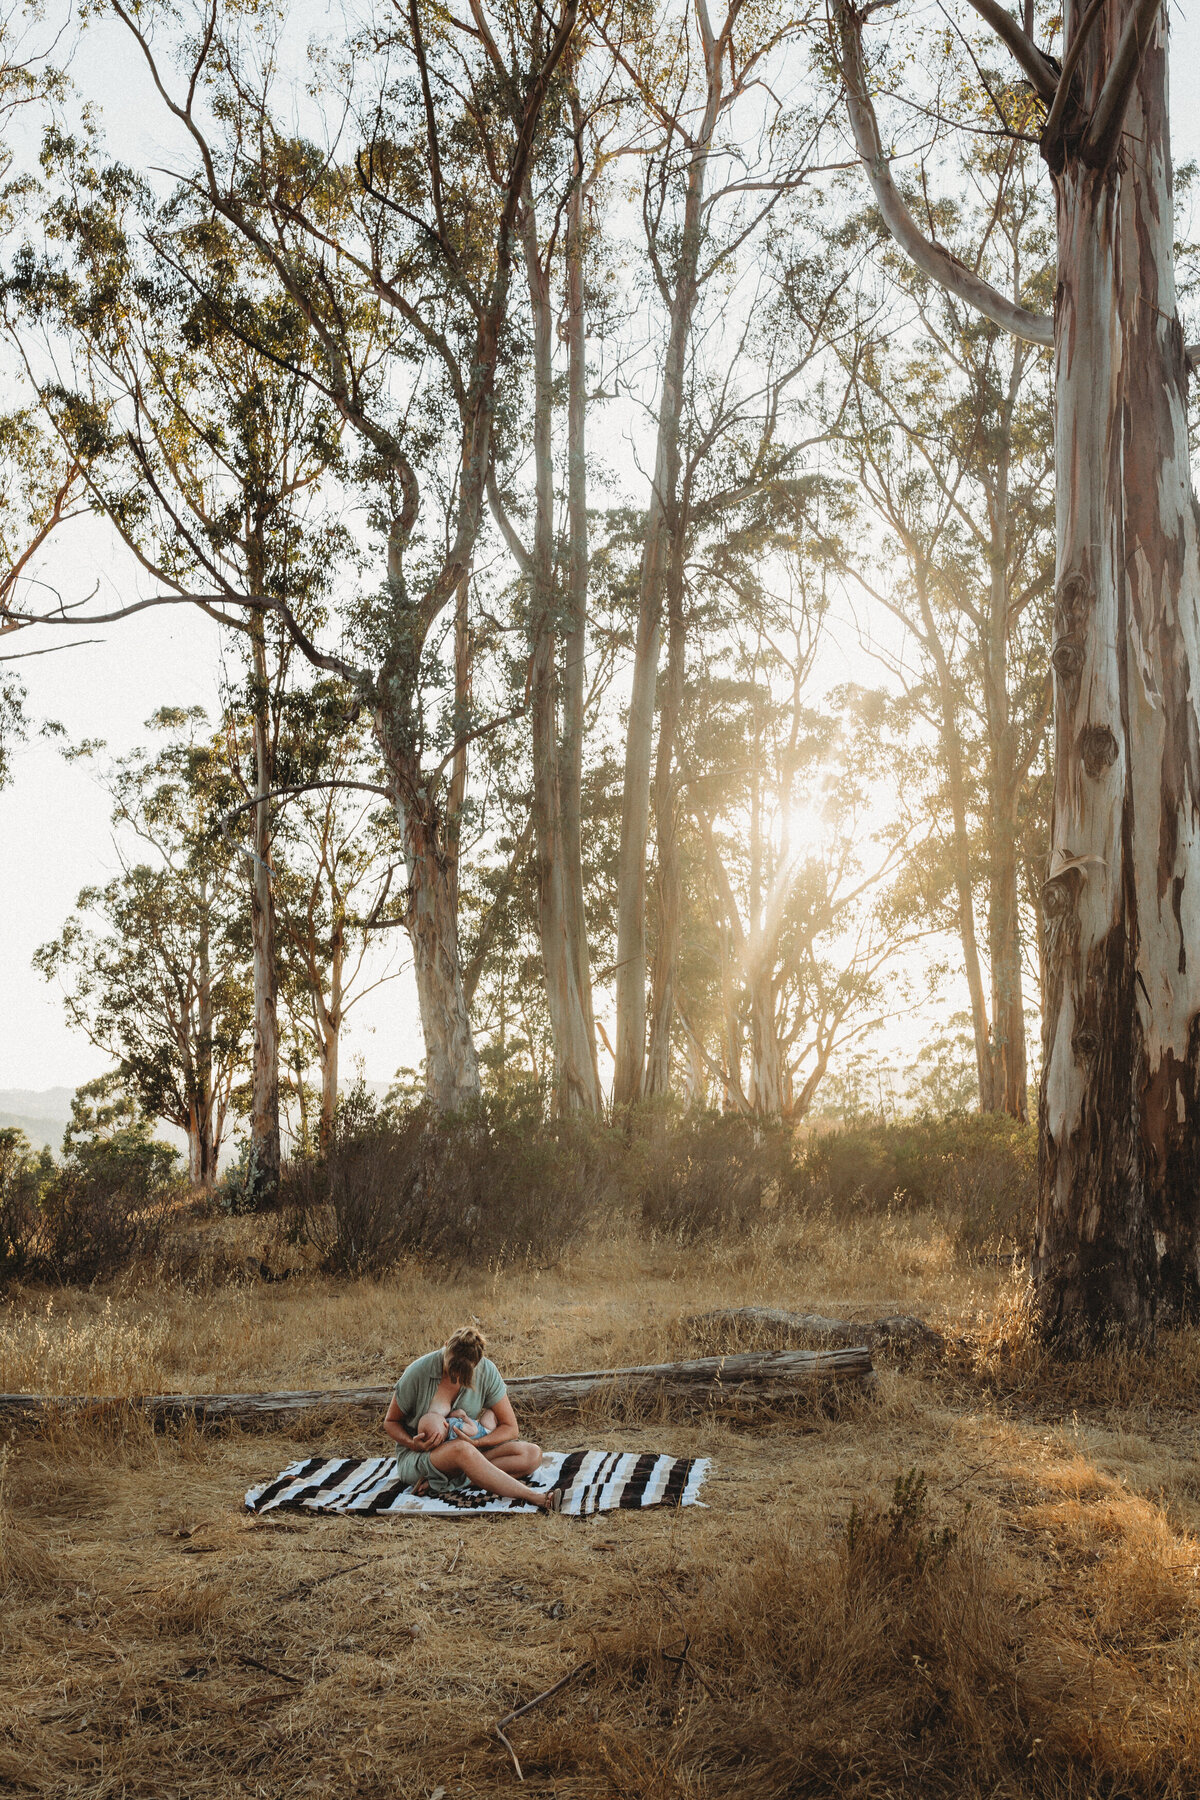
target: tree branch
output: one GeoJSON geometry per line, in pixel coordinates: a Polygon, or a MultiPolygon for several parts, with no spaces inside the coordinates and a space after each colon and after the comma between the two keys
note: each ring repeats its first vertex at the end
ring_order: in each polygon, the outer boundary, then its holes
{"type": "MultiPolygon", "coordinates": [[[[6,663],[71,649],[77,647],[103,642],[103,639],[89,639],[85,640],[77,640],[71,644],[46,646],[38,650],[29,651],[22,653],[0,655],[0,662],[6,663]]],[[[6,630],[19,628],[16,626],[2,628],[6,630]]]]}
{"type": "Polygon", "coordinates": [[[868,93],[862,56],[861,21],[847,0],[833,0],[840,47],[840,66],[846,90],[847,106],[856,145],[887,230],[916,265],[950,293],[1019,338],[1047,348],[1053,344],[1053,320],[1016,304],[922,233],[896,187],[881,143],[875,112],[868,93]]]}
{"type": "Polygon", "coordinates": [[[180,593],[154,596],[104,614],[81,617],[67,607],[45,614],[32,614],[9,611],[4,615],[22,625],[94,625],[118,622],[152,607],[179,604],[199,606],[220,624],[245,627],[243,623],[221,612],[216,608],[233,605],[261,612],[274,612],[282,619],[288,632],[310,663],[354,683],[362,681],[362,672],[341,658],[317,649],[297,621],[287,604],[276,598],[226,593],[204,594],[180,593]]]}
{"type": "Polygon", "coordinates": [[[1025,73],[1036,93],[1048,104],[1053,103],[1059,86],[1058,72],[1053,60],[1046,56],[1008,10],[995,0],[970,0],[971,6],[1003,41],[1025,73]]]}
{"type": "Polygon", "coordinates": [[[346,790],[363,791],[381,796],[391,801],[393,796],[390,790],[379,785],[335,778],[307,783],[294,787],[284,788],[257,795],[220,816],[215,822],[215,829],[224,832],[233,821],[242,814],[270,801],[293,798],[309,792],[323,790],[346,790]]]}
{"type": "Polygon", "coordinates": [[[1044,153],[1049,152],[1058,139],[1069,100],[1075,71],[1093,27],[1107,0],[1092,0],[1079,23],[1065,56],[1056,94],[1043,130],[1042,141],[1044,153]]]}

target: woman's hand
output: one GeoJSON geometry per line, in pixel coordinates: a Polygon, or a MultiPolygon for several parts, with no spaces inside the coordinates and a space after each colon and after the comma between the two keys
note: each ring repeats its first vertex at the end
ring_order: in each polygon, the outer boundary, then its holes
{"type": "Polygon", "coordinates": [[[419,1422],[418,1431],[414,1440],[416,1448],[423,1452],[437,1448],[447,1439],[447,1423],[445,1418],[439,1415],[425,1414],[419,1422]]]}

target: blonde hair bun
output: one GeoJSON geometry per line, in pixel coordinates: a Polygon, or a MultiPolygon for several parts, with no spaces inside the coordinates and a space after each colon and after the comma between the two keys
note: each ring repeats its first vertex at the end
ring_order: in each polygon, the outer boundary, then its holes
{"type": "Polygon", "coordinates": [[[470,1385],[476,1368],[486,1354],[487,1344],[483,1333],[475,1326],[464,1326],[456,1329],[448,1338],[445,1348],[445,1360],[447,1373],[465,1385],[470,1385]]]}

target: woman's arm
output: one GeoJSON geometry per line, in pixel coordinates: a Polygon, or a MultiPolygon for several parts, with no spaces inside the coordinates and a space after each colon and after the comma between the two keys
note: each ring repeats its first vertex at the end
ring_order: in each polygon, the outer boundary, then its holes
{"type": "Polygon", "coordinates": [[[383,1422],[383,1429],[388,1436],[399,1445],[408,1449],[421,1450],[429,1447],[409,1434],[403,1425],[403,1418],[397,1400],[393,1394],[383,1422]]]}
{"type": "Polygon", "coordinates": [[[490,1403],[497,1420],[494,1430],[474,1440],[474,1447],[483,1451],[510,1441],[518,1437],[519,1433],[517,1422],[510,1400],[504,1395],[490,1403]]]}

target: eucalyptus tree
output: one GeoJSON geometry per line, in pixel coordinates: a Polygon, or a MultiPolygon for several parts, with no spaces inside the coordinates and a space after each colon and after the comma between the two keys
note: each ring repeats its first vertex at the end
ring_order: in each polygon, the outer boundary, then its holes
{"type": "Polygon", "coordinates": [[[278,986],[272,848],[279,720],[290,677],[294,639],[263,601],[278,603],[307,633],[315,630],[346,540],[326,490],[340,460],[340,418],[300,369],[308,340],[303,321],[290,301],[258,280],[244,243],[185,190],[158,205],[132,171],[102,163],[97,145],[50,133],[45,153],[57,179],[44,218],[48,252],[43,258],[28,250],[18,259],[8,292],[23,311],[17,330],[36,317],[47,327],[42,399],[67,453],[87,462],[86,488],[164,598],[192,599],[244,645],[247,679],[240,705],[248,723],[248,745],[229,735],[232,773],[254,803],[245,855],[254,976],[255,1024],[250,1135],[257,1203],[273,1203],[280,1167],[278,986]]]}
{"type": "Polygon", "coordinates": [[[343,684],[326,679],[292,695],[283,717],[282,762],[302,789],[306,764],[319,773],[322,784],[295,795],[285,806],[277,829],[274,883],[283,995],[294,1042],[304,1050],[298,1077],[315,1060],[321,1084],[317,1142],[327,1143],[334,1127],[338,1098],[341,1035],[351,1008],[399,973],[398,956],[390,949],[382,961],[375,955],[382,932],[393,938],[404,921],[403,875],[393,855],[394,829],[381,796],[369,799],[349,784],[366,775],[368,787],[377,774],[369,729],[358,708],[347,709],[343,684]]]}
{"type": "Polygon", "coordinates": [[[46,653],[47,646],[36,649],[16,648],[15,634],[23,629],[22,609],[30,592],[39,592],[38,561],[52,533],[84,509],[82,467],[75,454],[65,454],[40,424],[35,403],[0,417],[0,638],[14,647],[0,649],[0,789],[11,779],[11,750],[27,733],[26,691],[20,672],[12,665],[46,653]]]}
{"type": "Polygon", "coordinates": [[[585,212],[597,199],[615,111],[602,71],[593,94],[580,95],[591,62],[577,40],[546,120],[540,156],[527,177],[519,214],[522,259],[529,306],[528,352],[501,388],[501,402],[512,415],[532,392],[527,440],[533,466],[532,495],[513,499],[514,463],[526,446],[524,433],[507,433],[505,466],[489,470],[489,504],[528,594],[532,824],[536,858],[539,938],[553,1053],[555,1101],[561,1107],[599,1112],[602,1106],[584,889],[581,804],[587,676],[588,606],[587,342],[589,334],[587,269],[598,233],[587,227],[585,212]],[[565,371],[556,370],[555,337],[565,344],[565,371]],[[565,490],[565,520],[556,518],[556,486],[565,490]],[[565,481],[556,482],[556,449],[566,466],[565,481]],[[556,275],[561,326],[555,330],[556,275]],[[566,411],[556,433],[556,411],[566,411]],[[565,409],[555,407],[565,388],[565,409]]]}
{"type": "MultiPolygon", "coordinates": [[[[846,454],[883,539],[872,558],[869,529],[847,560],[853,573],[903,629],[900,649],[880,648],[905,694],[900,711],[923,746],[932,732],[937,757],[905,745],[896,759],[904,793],[901,828],[911,832],[914,810],[925,817],[902,889],[909,903],[958,934],[970,1004],[981,1109],[1026,1117],[1022,844],[1039,845],[1051,693],[1047,668],[1053,572],[1053,482],[1048,354],[955,307],[938,284],[893,255],[886,289],[888,326],[856,360],[846,454]]],[[[966,199],[941,202],[936,219],[940,241],[964,254],[974,241],[976,262],[1006,293],[1049,296],[1051,227],[1028,147],[985,136],[965,157],[966,199]]]]}
{"type": "Polygon", "coordinates": [[[229,801],[230,783],[221,750],[201,710],[163,709],[149,724],[168,735],[158,752],[137,751],[117,762],[106,779],[112,802],[120,872],[105,883],[84,888],[58,937],[40,947],[33,961],[42,974],[61,983],[67,1020],[108,1056],[147,1118],[162,1117],[188,1134],[190,1178],[199,1187],[213,1182],[252,1023],[253,999],[244,932],[240,931],[233,849],[209,830],[213,811],[229,801]]]}
{"type": "MultiPolygon", "coordinates": [[[[706,0],[647,13],[618,9],[600,15],[600,35],[637,100],[643,118],[641,208],[647,307],[662,332],[654,350],[655,397],[648,404],[654,447],[643,529],[624,765],[616,963],[615,1102],[634,1103],[646,1090],[647,1022],[647,860],[654,781],[656,702],[663,633],[679,578],[686,528],[681,517],[688,387],[705,356],[697,331],[707,321],[711,367],[728,370],[738,311],[754,299],[738,291],[737,275],[757,255],[780,201],[816,174],[824,118],[788,85],[790,54],[810,20],[804,7],[768,13],[734,0],[712,15],[706,0]],[[726,336],[711,329],[724,320],[726,336]]],[[[678,674],[669,679],[664,769],[670,764],[670,694],[678,690],[678,674]]],[[[681,667],[682,615],[675,599],[675,671],[681,667]]],[[[662,1076],[662,1020],[652,1067],[662,1076]]]]}
{"type": "Polygon", "coordinates": [[[893,175],[872,92],[889,46],[913,67],[906,15],[834,0],[832,42],[858,154],[886,226],[907,256],[954,299],[1030,345],[1053,346],[1057,549],[1053,633],[1055,775],[1050,862],[1044,886],[1046,993],[1034,1286],[1048,1334],[1092,1338],[1116,1327],[1143,1335],[1196,1297],[1200,1169],[1200,961],[1195,954],[1200,902],[1200,717],[1200,527],[1189,467],[1187,380],[1196,357],[1185,347],[1176,298],[1168,75],[1168,15],[1163,0],[1074,1],[1044,24],[1062,33],[1058,56],[1038,43],[1035,7],[1020,21],[995,0],[971,0],[993,35],[972,52],[1003,129],[1038,136],[1054,195],[1057,247],[1053,318],[996,287],[925,228],[893,175]]]}
{"type": "Polygon", "coordinates": [[[759,1117],[805,1117],[835,1055],[878,1021],[884,1010],[881,973],[909,936],[880,905],[897,853],[877,841],[870,824],[874,775],[833,699],[810,697],[823,624],[820,578],[798,558],[790,582],[772,581],[783,593],[760,592],[733,614],[725,631],[698,637],[681,707],[677,751],[685,816],[680,820],[682,936],[688,946],[679,963],[676,1005],[689,1081],[701,1067],[716,1081],[724,1106],[759,1117]]]}
{"type": "MultiPolygon", "coordinates": [[[[109,1],[146,61],[159,96],[193,148],[192,191],[249,246],[262,275],[302,316],[310,344],[304,371],[355,434],[361,449],[356,477],[371,494],[373,519],[386,541],[386,581],[355,619],[361,658],[305,650],[318,665],[349,680],[371,710],[406,861],[409,928],[425,1042],[427,1091],[439,1108],[470,1104],[479,1094],[478,1065],[462,983],[446,795],[457,756],[483,727],[464,718],[464,695],[431,714],[425,700],[442,686],[441,631],[472,566],[491,456],[497,367],[506,331],[518,215],[548,91],[575,28],[576,0],[566,0],[531,29],[521,6],[472,0],[469,9],[381,4],[350,47],[344,131],[358,140],[353,154],[341,159],[277,124],[270,53],[255,61],[261,40],[213,4],[200,8],[196,37],[176,44],[180,73],[151,37],[156,21],[173,30],[175,14],[109,1]],[[383,360],[364,372],[356,353],[365,314],[385,340],[383,360]]],[[[323,72],[327,92],[341,77],[335,58],[323,72]]]]}
{"type": "MultiPolygon", "coordinates": [[[[817,592],[837,538],[836,517],[843,508],[837,486],[820,473],[819,445],[839,430],[850,387],[834,364],[823,384],[819,381],[829,344],[852,346],[858,334],[855,306],[845,293],[857,251],[812,228],[812,220],[793,218],[781,223],[769,264],[737,329],[710,321],[693,335],[702,342],[709,368],[692,358],[679,431],[679,476],[665,587],[667,655],[660,691],[652,789],[655,853],[651,911],[650,1021],[642,1093],[649,1098],[668,1091],[682,920],[679,833],[687,811],[677,750],[696,691],[688,692],[688,661],[693,643],[702,664],[712,653],[710,641],[767,615],[776,586],[788,593],[798,573],[809,597],[817,592]],[[818,383],[824,387],[825,419],[816,403],[818,383]]],[[[853,372],[853,347],[844,352],[853,372]]]]}
{"type": "MultiPolygon", "coordinates": [[[[70,515],[77,494],[79,470],[73,458],[64,458],[40,431],[35,403],[0,414],[0,639],[22,628],[12,609],[50,533],[70,515]]],[[[60,96],[65,86],[63,73],[49,60],[57,44],[53,31],[45,33],[46,17],[33,7],[12,5],[0,17],[0,236],[7,239],[15,232],[25,210],[30,184],[17,170],[13,146],[19,117],[27,110],[41,110],[60,96]]],[[[0,652],[0,788],[10,779],[12,747],[26,735],[25,685],[11,664],[45,653],[45,649],[7,648],[0,652]]],[[[11,395],[20,383],[19,365],[3,371],[11,395]]]]}

